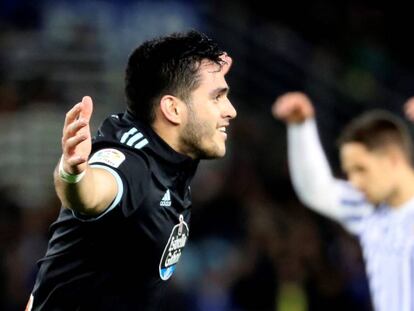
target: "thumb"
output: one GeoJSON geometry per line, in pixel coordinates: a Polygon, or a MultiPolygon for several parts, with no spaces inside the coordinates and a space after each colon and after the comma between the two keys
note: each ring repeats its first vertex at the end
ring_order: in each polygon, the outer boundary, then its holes
{"type": "Polygon", "coordinates": [[[93,110],[93,102],[91,97],[89,96],[84,96],[82,99],[81,106],[80,117],[86,121],[88,122],[90,121],[93,110]]]}

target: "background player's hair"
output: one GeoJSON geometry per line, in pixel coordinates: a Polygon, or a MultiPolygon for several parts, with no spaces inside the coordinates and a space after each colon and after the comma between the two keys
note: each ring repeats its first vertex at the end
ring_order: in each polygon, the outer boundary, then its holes
{"type": "Polygon", "coordinates": [[[195,31],[191,31],[186,33],[176,33],[145,42],[134,51],[129,58],[125,76],[126,84],[125,89],[126,93],[128,109],[137,118],[149,124],[153,122],[155,117],[154,108],[163,95],[169,94],[177,97],[186,102],[190,99],[191,92],[199,86],[200,80],[198,69],[202,59],[208,59],[216,63],[221,66],[222,62],[220,57],[225,52],[220,50],[217,43],[200,32],[195,31]]]}
{"type": "Polygon", "coordinates": [[[402,119],[384,110],[371,110],[354,119],[346,126],[338,140],[339,147],[347,143],[355,142],[363,144],[370,151],[382,149],[391,146],[396,146],[401,149],[409,162],[412,160],[412,140],[408,128],[402,119]]]}

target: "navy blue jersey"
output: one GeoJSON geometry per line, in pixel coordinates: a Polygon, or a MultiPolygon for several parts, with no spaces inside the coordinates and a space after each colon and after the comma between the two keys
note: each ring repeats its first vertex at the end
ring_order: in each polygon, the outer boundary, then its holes
{"type": "Polygon", "coordinates": [[[112,115],[103,122],[93,142],[89,166],[108,170],[116,178],[118,185],[118,194],[110,206],[100,215],[93,217],[78,214],[69,209],[62,207],[58,218],[51,226],[51,236],[45,257],[39,261],[39,271],[32,295],[33,299],[32,310],[52,311],[59,310],[160,310],[166,288],[178,262],[188,238],[191,202],[190,183],[199,162],[176,152],[159,137],[150,127],[143,125],[127,112],[123,114],[112,115]]]}

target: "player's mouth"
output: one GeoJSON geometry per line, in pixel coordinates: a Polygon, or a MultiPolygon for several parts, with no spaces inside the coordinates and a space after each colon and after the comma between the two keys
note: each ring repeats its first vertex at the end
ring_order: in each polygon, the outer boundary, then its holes
{"type": "Polygon", "coordinates": [[[218,130],[221,134],[222,136],[223,134],[224,138],[227,138],[227,134],[226,129],[227,126],[222,126],[217,128],[219,129],[218,130]]]}

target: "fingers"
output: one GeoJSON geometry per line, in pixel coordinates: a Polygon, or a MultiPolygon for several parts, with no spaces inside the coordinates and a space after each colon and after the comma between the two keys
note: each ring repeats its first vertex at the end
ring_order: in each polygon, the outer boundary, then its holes
{"type": "Polygon", "coordinates": [[[83,128],[87,126],[88,124],[89,123],[82,119],[78,119],[73,122],[66,127],[64,134],[65,138],[66,136],[69,137],[75,135],[83,128]]]}
{"type": "Polygon", "coordinates": [[[63,129],[62,142],[62,147],[65,148],[69,140],[73,138],[78,138],[83,137],[87,138],[86,134],[84,133],[89,131],[81,131],[82,129],[87,128],[89,123],[86,120],[82,119],[73,119],[73,117],[72,116],[68,116],[63,129]],[[71,121],[70,123],[68,122],[71,121]]]}
{"type": "Polygon", "coordinates": [[[63,130],[63,137],[69,137],[76,134],[79,130],[85,127],[89,124],[91,117],[93,109],[93,105],[91,97],[85,96],[81,102],[72,107],[72,109],[68,111],[66,115],[65,122],[63,130]]]}
{"type": "Polygon", "coordinates": [[[72,107],[66,114],[64,126],[64,129],[75,120],[78,118],[81,110],[81,103],[78,103],[72,107]]]}
{"type": "Polygon", "coordinates": [[[64,142],[65,152],[66,150],[65,154],[69,154],[73,153],[71,151],[75,150],[77,146],[88,138],[86,135],[79,135],[71,137],[64,142]]]}
{"type": "MultiPolygon", "coordinates": [[[[86,134],[80,134],[69,137],[62,137],[62,150],[64,157],[65,162],[70,166],[75,166],[83,163],[87,161],[87,159],[88,155],[83,153],[76,152],[76,150],[81,143],[87,140],[89,136],[86,134]]],[[[72,170],[67,170],[70,171],[72,170]]]]}
{"type": "Polygon", "coordinates": [[[81,120],[82,122],[86,122],[88,123],[90,121],[93,110],[93,103],[91,97],[87,96],[83,97],[82,102],[80,102],[73,106],[72,109],[67,112],[65,120],[64,129],[66,128],[76,120],[81,120]]]}
{"type": "Polygon", "coordinates": [[[93,110],[93,102],[90,96],[84,96],[81,103],[80,102],[81,109],[80,114],[80,118],[81,118],[88,122],[90,121],[93,110]]]}
{"type": "Polygon", "coordinates": [[[289,102],[289,98],[286,98],[286,95],[282,95],[282,96],[277,98],[272,107],[272,113],[275,118],[281,119],[285,119],[293,108],[294,106],[289,102]]]}
{"type": "Polygon", "coordinates": [[[62,140],[63,164],[66,171],[70,173],[76,173],[84,170],[91,150],[91,137],[89,125],[93,109],[93,105],[92,100],[89,96],[85,96],[80,103],[76,104],[67,112],[63,129],[62,140]],[[84,163],[84,165],[79,165],[84,163]]]}
{"type": "Polygon", "coordinates": [[[414,97],[412,97],[408,99],[404,105],[404,109],[406,116],[409,120],[414,122],[414,97]]]}
{"type": "Polygon", "coordinates": [[[284,120],[286,118],[293,112],[297,105],[298,99],[297,93],[290,93],[292,92],[281,95],[277,98],[274,103],[272,107],[272,112],[274,117],[280,119],[284,120]]]}
{"type": "Polygon", "coordinates": [[[70,167],[69,169],[65,168],[65,164],[64,167],[65,171],[72,174],[76,174],[84,170],[78,169],[79,170],[73,169],[76,167],[87,162],[87,158],[78,155],[74,155],[68,157],[64,156],[64,162],[70,167]]]}
{"type": "Polygon", "coordinates": [[[88,156],[82,153],[75,152],[77,147],[83,142],[87,140],[87,135],[77,135],[66,140],[66,141],[62,138],[63,162],[63,167],[65,171],[72,174],[76,174],[82,172],[84,169],[84,167],[80,167],[80,165],[86,163],[88,159],[88,156]]]}
{"type": "Polygon", "coordinates": [[[312,104],[310,100],[304,93],[298,92],[289,92],[277,98],[272,106],[272,113],[275,118],[279,119],[288,123],[300,123],[309,118],[314,116],[314,109],[312,104]]]}

